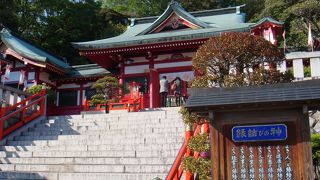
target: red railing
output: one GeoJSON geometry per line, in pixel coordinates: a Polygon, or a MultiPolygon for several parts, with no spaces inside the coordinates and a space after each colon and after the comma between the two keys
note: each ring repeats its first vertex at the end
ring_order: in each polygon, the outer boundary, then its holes
{"type": "Polygon", "coordinates": [[[27,123],[42,115],[45,115],[45,105],[46,91],[42,89],[41,93],[33,95],[12,106],[8,107],[1,107],[0,114],[1,117],[0,122],[0,140],[1,140],[6,136],[22,126],[27,123]]]}
{"type": "Polygon", "coordinates": [[[91,105],[89,100],[85,100],[84,109],[84,111],[104,111],[106,106],[106,104],[101,104],[91,105]]]}
{"type": "MultiPolygon", "coordinates": [[[[166,180],[180,180],[183,173],[182,162],[183,158],[187,157],[194,156],[197,158],[199,155],[198,151],[193,154],[193,153],[187,146],[188,143],[191,137],[194,136],[198,135],[200,133],[202,126],[203,128],[203,132],[209,132],[209,127],[208,123],[207,123],[200,125],[196,125],[194,131],[191,129],[186,130],[185,135],[185,139],[183,144],[179,151],[179,152],[168,174],[166,178],[166,180]]],[[[187,171],[185,175],[186,180],[190,180],[193,179],[193,175],[192,173],[187,171]]]]}
{"type": "MultiPolygon", "coordinates": [[[[108,110],[126,110],[129,112],[137,112],[142,109],[144,109],[144,101],[143,97],[138,97],[140,98],[133,99],[129,99],[123,102],[115,103],[110,103],[108,108],[110,109],[108,110]]],[[[86,99],[84,107],[84,111],[104,111],[105,109],[106,104],[97,104],[93,106],[90,105],[90,101],[86,99]]]]}

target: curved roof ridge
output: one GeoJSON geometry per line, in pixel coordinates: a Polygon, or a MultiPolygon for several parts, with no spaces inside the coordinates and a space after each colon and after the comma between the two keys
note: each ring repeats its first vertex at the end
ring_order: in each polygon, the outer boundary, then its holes
{"type": "MultiPolygon", "coordinates": [[[[221,14],[230,13],[235,13],[237,8],[240,8],[246,6],[245,4],[242,5],[229,7],[223,8],[213,9],[207,10],[203,10],[188,12],[190,14],[194,16],[195,17],[209,16],[221,14]]],[[[151,23],[158,19],[161,15],[159,16],[152,16],[136,18],[129,18],[129,20],[134,20],[136,25],[137,24],[150,23],[151,23]]],[[[184,8],[180,6],[181,5],[178,5],[182,8],[184,8]]]]}
{"type": "Polygon", "coordinates": [[[267,22],[268,22],[281,26],[285,23],[284,22],[278,21],[269,16],[265,17],[264,18],[260,20],[256,23],[250,26],[251,27],[255,27],[259,26],[264,23],[267,22]]]}
{"type": "Polygon", "coordinates": [[[62,58],[43,49],[33,44],[27,40],[18,35],[14,33],[10,30],[6,28],[3,28],[0,33],[1,37],[1,41],[7,46],[21,55],[32,60],[34,60],[42,62],[47,62],[47,61],[59,67],[64,68],[68,68],[69,66],[68,64],[64,62],[62,58]]]}
{"type": "Polygon", "coordinates": [[[205,28],[210,26],[206,23],[196,18],[192,15],[183,9],[179,3],[175,1],[172,1],[168,6],[164,13],[157,18],[149,27],[137,35],[143,35],[149,33],[159,26],[160,25],[168,18],[170,17],[172,13],[176,13],[177,15],[194,24],[202,28],[205,28]]]}

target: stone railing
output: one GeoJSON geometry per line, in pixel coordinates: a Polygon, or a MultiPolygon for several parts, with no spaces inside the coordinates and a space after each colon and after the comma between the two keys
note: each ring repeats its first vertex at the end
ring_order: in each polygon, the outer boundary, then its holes
{"type": "Polygon", "coordinates": [[[10,87],[2,85],[0,85],[0,99],[2,104],[5,103],[7,105],[11,106],[20,102],[26,98],[30,96],[31,95],[20,90],[10,87]]]}
{"type": "Polygon", "coordinates": [[[320,78],[320,51],[315,51],[313,52],[295,52],[287,53],[286,55],[286,59],[287,63],[283,63],[277,68],[281,71],[285,71],[289,69],[286,66],[286,64],[289,63],[291,64],[291,68],[295,81],[299,81],[312,79],[316,79],[320,78]]]}

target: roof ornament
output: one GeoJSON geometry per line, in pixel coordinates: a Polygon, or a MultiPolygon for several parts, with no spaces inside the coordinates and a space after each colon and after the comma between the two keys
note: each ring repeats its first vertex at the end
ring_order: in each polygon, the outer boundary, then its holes
{"type": "Polygon", "coordinates": [[[178,1],[174,0],[171,0],[170,4],[168,5],[177,5],[181,7],[181,5],[178,1]]]}

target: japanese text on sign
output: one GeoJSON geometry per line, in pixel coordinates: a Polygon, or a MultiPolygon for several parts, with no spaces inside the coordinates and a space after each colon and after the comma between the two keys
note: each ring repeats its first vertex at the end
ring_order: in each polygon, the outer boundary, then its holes
{"type": "Polygon", "coordinates": [[[234,126],[232,129],[232,140],[235,142],[259,141],[275,141],[286,140],[287,138],[287,126],[284,124],[271,124],[269,125],[260,125],[240,126],[234,126]]]}

